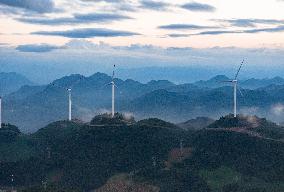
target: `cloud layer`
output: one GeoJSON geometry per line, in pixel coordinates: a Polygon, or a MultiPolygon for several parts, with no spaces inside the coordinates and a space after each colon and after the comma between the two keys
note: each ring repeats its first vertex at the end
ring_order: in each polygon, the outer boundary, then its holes
{"type": "Polygon", "coordinates": [[[226,19],[228,20],[222,19],[224,20],[215,20],[218,22],[225,22],[230,23],[231,26],[240,27],[256,27],[258,23],[259,24],[268,24],[273,25],[277,24],[279,25],[284,24],[284,20],[268,19],[226,19]]]}
{"type": "Polygon", "coordinates": [[[159,11],[163,10],[161,11],[167,10],[170,5],[171,4],[166,3],[162,1],[157,1],[147,0],[143,0],[140,2],[141,4],[140,8],[148,9],[153,10],[161,10],[159,11]]]}
{"type": "Polygon", "coordinates": [[[53,0],[0,0],[0,4],[9,6],[18,8],[22,8],[28,10],[37,12],[41,13],[52,12],[54,9],[54,4],[53,0]]]}
{"type": "Polygon", "coordinates": [[[258,28],[246,30],[223,30],[209,31],[205,31],[195,34],[196,35],[213,35],[230,34],[242,34],[244,33],[251,34],[263,32],[272,33],[279,32],[283,32],[284,30],[284,25],[281,25],[279,26],[267,28],[258,28]]]}
{"type": "Polygon", "coordinates": [[[189,24],[171,24],[167,25],[164,25],[157,27],[161,29],[176,30],[190,30],[205,29],[215,29],[220,27],[210,26],[204,26],[189,24]]]}
{"type": "Polygon", "coordinates": [[[20,45],[16,47],[16,51],[17,50],[21,52],[33,52],[40,53],[49,52],[56,49],[60,49],[63,48],[58,46],[46,44],[27,44],[25,45],[20,45]]]}
{"type": "Polygon", "coordinates": [[[137,33],[126,31],[114,30],[103,28],[85,28],[83,29],[76,29],[64,31],[40,31],[31,33],[31,34],[38,35],[58,36],[59,36],[71,38],[82,38],[101,37],[112,37],[125,36],[129,36],[140,35],[137,33]]]}
{"type": "Polygon", "coordinates": [[[89,13],[87,14],[76,14],[75,13],[73,17],[51,18],[19,18],[16,20],[23,22],[32,24],[51,25],[68,25],[77,24],[96,23],[108,23],[127,19],[131,19],[132,18],[121,14],[107,13],[89,13]]]}
{"type": "Polygon", "coordinates": [[[196,2],[189,2],[191,3],[187,3],[181,6],[183,8],[191,11],[198,12],[213,12],[217,9],[215,7],[208,4],[204,4],[196,2]]]}

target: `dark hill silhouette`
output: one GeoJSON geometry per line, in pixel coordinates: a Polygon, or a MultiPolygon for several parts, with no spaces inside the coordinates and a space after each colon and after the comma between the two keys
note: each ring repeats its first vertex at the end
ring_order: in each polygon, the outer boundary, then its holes
{"type": "Polygon", "coordinates": [[[15,126],[10,124],[2,124],[2,128],[0,130],[0,143],[2,143],[11,142],[15,140],[17,136],[21,133],[19,129],[15,126]]]}
{"type": "MultiPolygon", "coordinates": [[[[262,137],[257,137],[244,133],[231,131],[225,122],[221,125],[227,129],[219,128],[210,128],[197,131],[187,131],[177,128],[174,124],[153,118],[142,120],[132,124],[114,123],[110,118],[103,115],[104,119],[98,122],[103,126],[93,126],[89,123],[84,123],[76,121],[60,121],[52,123],[30,135],[19,134],[16,140],[10,140],[0,144],[0,150],[9,149],[9,155],[15,158],[0,161],[0,188],[11,186],[10,177],[12,173],[15,179],[14,186],[29,191],[44,191],[43,181],[47,185],[46,191],[86,191],[93,190],[106,191],[112,184],[113,189],[133,183],[129,186],[142,190],[148,187],[164,192],[174,192],[178,190],[195,192],[206,191],[222,191],[236,187],[241,191],[268,191],[273,188],[277,192],[283,191],[284,166],[283,162],[284,154],[284,142],[262,137]],[[184,153],[184,157],[169,166],[168,161],[177,153],[184,153]],[[183,151],[180,151],[180,141],[183,141],[183,151]],[[213,181],[210,176],[215,177],[213,181]]],[[[121,114],[116,114],[117,121],[123,119],[121,114]]],[[[0,159],[4,159],[4,154],[0,152],[0,159]]],[[[92,119],[101,120],[102,115],[92,119]]],[[[214,123],[223,122],[222,118],[214,123]]],[[[270,123],[263,123],[267,127],[270,123]]]]}
{"type": "Polygon", "coordinates": [[[180,127],[187,130],[199,130],[205,128],[214,122],[214,120],[210,118],[206,117],[197,117],[197,118],[189,120],[185,122],[177,124],[180,127]]]}
{"type": "Polygon", "coordinates": [[[105,126],[110,125],[124,125],[131,124],[135,123],[135,121],[134,117],[130,116],[131,117],[127,117],[124,115],[119,113],[115,113],[113,118],[111,114],[106,113],[101,115],[96,116],[91,120],[90,125],[96,125],[100,126],[105,125],[105,126]]]}

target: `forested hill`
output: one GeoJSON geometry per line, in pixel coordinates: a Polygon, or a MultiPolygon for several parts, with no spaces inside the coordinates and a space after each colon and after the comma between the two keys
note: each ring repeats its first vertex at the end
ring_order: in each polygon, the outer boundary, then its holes
{"type": "Polygon", "coordinates": [[[245,121],[243,117],[237,117],[237,124],[231,124],[231,116],[223,117],[205,128],[201,129],[182,129],[171,123],[153,118],[136,122],[133,118],[118,113],[114,118],[106,115],[96,116],[90,123],[84,123],[78,120],[70,122],[66,121],[55,122],[30,135],[21,134],[16,127],[9,125],[0,130],[0,137],[3,138],[0,143],[0,187],[5,188],[13,186],[23,191],[95,191],[99,192],[114,191],[122,192],[132,189],[132,191],[163,192],[190,191],[195,192],[218,191],[233,192],[270,191],[280,192],[284,190],[284,149],[283,136],[281,132],[282,128],[263,119],[255,118],[261,121],[259,125],[265,133],[260,136],[233,129],[237,127],[249,129],[257,128],[245,121]],[[272,136],[267,135],[265,130],[278,129],[272,136]],[[12,173],[14,182],[10,182],[12,173]]]}

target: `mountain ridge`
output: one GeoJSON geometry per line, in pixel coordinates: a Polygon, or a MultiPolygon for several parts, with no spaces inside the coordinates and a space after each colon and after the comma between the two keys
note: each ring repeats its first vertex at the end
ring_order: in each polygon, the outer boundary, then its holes
{"type": "MultiPolygon", "coordinates": [[[[89,121],[92,116],[109,111],[111,108],[111,89],[107,84],[111,81],[111,77],[103,73],[96,73],[87,77],[77,74],[70,75],[54,81],[48,85],[44,86],[26,86],[15,92],[3,98],[3,105],[5,110],[3,112],[3,120],[15,124],[27,132],[33,132],[49,123],[53,121],[66,119],[68,106],[68,101],[66,88],[72,88],[73,113],[74,117],[89,121]]],[[[151,117],[155,117],[168,120],[177,123],[200,116],[207,116],[213,119],[231,112],[233,88],[230,85],[219,84],[223,87],[209,88],[203,88],[194,84],[181,84],[177,85],[166,80],[152,81],[145,84],[130,79],[124,80],[114,78],[117,86],[116,93],[116,111],[133,114],[139,119],[151,117]]],[[[274,121],[281,122],[281,116],[284,112],[282,109],[284,92],[283,85],[274,85],[251,90],[242,88],[242,94],[238,91],[238,105],[240,113],[248,114],[253,113],[270,119],[274,121]]],[[[217,76],[215,79],[225,78],[225,76],[217,76]]]]}

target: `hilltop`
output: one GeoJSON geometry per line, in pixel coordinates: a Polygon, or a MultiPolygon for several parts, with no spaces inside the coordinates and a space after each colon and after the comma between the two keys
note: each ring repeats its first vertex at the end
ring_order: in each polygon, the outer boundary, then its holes
{"type": "Polygon", "coordinates": [[[199,130],[205,128],[214,122],[214,120],[210,118],[206,117],[197,117],[197,118],[189,120],[188,121],[177,124],[180,127],[187,130],[199,130]]]}
{"type": "Polygon", "coordinates": [[[256,116],[254,116],[238,115],[235,119],[232,114],[222,117],[218,120],[209,125],[208,128],[212,128],[229,130],[238,132],[242,132],[260,137],[271,138],[269,139],[283,140],[284,142],[284,127],[280,126],[273,122],[269,121],[268,120],[264,118],[260,118],[256,116]]]}
{"type": "Polygon", "coordinates": [[[117,113],[114,114],[114,117],[111,116],[113,115],[106,113],[104,114],[98,115],[93,118],[90,122],[90,125],[97,126],[101,126],[114,125],[118,126],[130,124],[134,124],[135,122],[135,120],[133,116],[127,116],[123,114],[117,113]]]}

